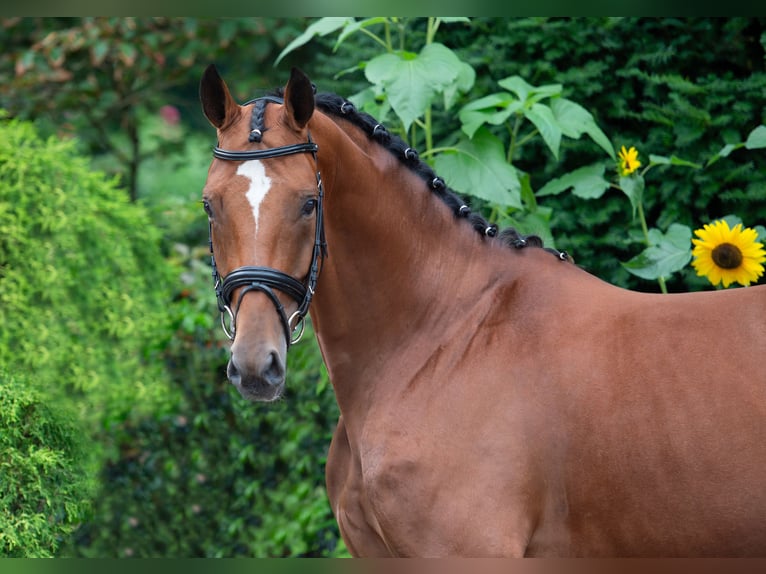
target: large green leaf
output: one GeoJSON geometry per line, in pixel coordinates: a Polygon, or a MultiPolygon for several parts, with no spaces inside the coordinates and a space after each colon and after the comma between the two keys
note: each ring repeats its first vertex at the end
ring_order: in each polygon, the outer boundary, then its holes
{"type": "Polygon", "coordinates": [[[629,199],[632,207],[633,217],[636,214],[638,207],[642,200],[645,183],[644,177],[634,174],[633,175],[620,177],[619,182],[619,187],[629,199]]]}
{"type": "Polygon", "coordinates": [[[574,139],[579,139],[583,133],[587,134],[597,144],[606,151],[610,158],[616,160],[614,148],[611,142],[597,124],[591,113],[579,104],[565,98],[554,98],[551,102],[550,107],[564,135],[574,139]]]}
{"type": "Polygon", "coordinates": [[[455,85],[459,87],[468,81],[465,65],[452,50],[439,43],[432,43],[425,46],[419,54],[404,51],[383,54],[370,60],[365,68],[365,77],[372,83],[383,87],[394,111],[402,121],[406,130],[417,119],[422,116],[436,94],[444,92],[455,85]]]}
{"type": "Polygon", "coordinates": [[[571,188],[574,194],[579,197],[586,199],[595,199],[601,197],[605,191],[609,188],[610,184],[603,176],[605,169],[605,165],[601,163],[580,168],[550,181],[539,190],[537,194],[538,197],[557,194],[571,188]]]}
{"type": "Polygon", "coordinates": [[[459,97],[460,94],[469,92],[474,85],[476,74],[472,66],[465,62],[460,62],[457,79],[452,83],[444,88],[444,104],[445,110],[449,110],[459,97]]]}
{"type": "Polygon", "coordinates": [[[317,35],[322,36],[327,35],[349,24],[354,24],[354,17],[323,17],[309,25],[305,31],[286,46],[279,55],[274,64],[276,66],[287,55],[299,47],[307,43],[317,35]]]}
{"type": "Polygon", "coordinates": [[[435,162],[435,168],[445,179],[450,186],[460,192],[481,198],[507,207],[522,208],[521,193],[521,185],[515,168],[506,161],[503,142],[483,128],[478,130],[472,139],[464,139],[459,142],[456,152],[447,152],[437,155],[435,162]]]}
{"type": "Polygon", "coordinates": [[[562,90],[562,84],[551,84],[539,86],[533,86],[519,76],[513,76],[502,79],[498,83],[500,86],[516,94],[518,98],[528,106],[543,99],[560,95],[562,90]]]}
{"type": "Polygon", "coordinates": [[[562,135],[562,131],[550,108],[544,104],[534,103],[530,108],[523,111],[525,117],[534,124],[538,131],[556,159],[558,159],[559,149],[562,135]]]}
{"type": "Polygon", "coordinates": [[[641,253],[627,262],[620,264],[631,273],[644,279],[653,280],[663,277],[667,277],[685,267],[691,259],[691,241],[692,233],[690,228],[684,225],[672,223],[666,234],[656,229],[649,230],[649,238],[652,245],[648,247],[641,253]]]}

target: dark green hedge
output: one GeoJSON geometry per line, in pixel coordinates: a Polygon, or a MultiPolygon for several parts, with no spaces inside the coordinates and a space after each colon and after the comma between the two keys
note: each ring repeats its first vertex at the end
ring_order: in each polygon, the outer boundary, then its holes
{"type": "Polygon", "coordinates": [[[288,386],[285,398],[276,404],[255,404],[244,401],[225,378],[225,350],[208,342],[216,339],[213,329],[198,326],[192,329],[181,327],[177,344],[168,352],[176,381],[185,403],[172,413],[123,424],[118,429],[121,456],[105,467],[103,491],[95,502],[93,519],[83,526],[64,555],[80,557],[245,557],[328,556],[344,552],[323,484],[325,457],[338,413],[334,395],[325,374],[319,370],[322,361],[312,338],[292,348],[288,360],[288,386]]]}
{"type": "MultiPolygon", "coordinates": [[[[616,146],[636,146],[645,166],[650,153],[704,163],[726,144],[744,141],[750,131],[766,121],[766,18],[478,18],[469,29],[456,31],[452,39],[477,71],[477,91],[497,90],[494,81],[517,73],[533,84],[562,83],[565,96],[587,107],[616,146]]],[[[749,226],[766,223],[766,159],[762,150],[741,150],[701,171],[667,167],[654,169],[648,176],[644,196],[649,224],[664,229],[675,220],[693,228],[729,214],[738,214],[749,226]]],[[[593,273],[613,283],[641,290],[657,290],[656,283],[631,276],[617,262],[628,260],[643,249],[629,229],[637,229],[627,200],[615,190],[592,202],[568,194],[540,199],[542,204],[554,208],[553,231],[558,246],[574,254],[576,261],[593,273]]],[[[585,139],[563,145],[560,163],[551,162],[545,149],[529,149],[519,166],[531,174],[535,190],[552,178],[602,158],[598,149],[585,139]]],[[[708,285],[689,268],[668,284],[674,290],[702,289],[708,285]]]]}

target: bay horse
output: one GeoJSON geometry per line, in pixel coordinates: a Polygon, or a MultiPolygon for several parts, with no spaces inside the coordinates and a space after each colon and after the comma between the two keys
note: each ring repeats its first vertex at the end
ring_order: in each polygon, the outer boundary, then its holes
{"type": "Polygon", "coordinates": [[[317,93],[307,76],[296,68],[280,93],[239,105],[213,65],[200,80],[203,113],[216,129],[218,141],[202,195],[209,220],[216,295],[232,341],[228,377],[247,400],[274,401],[284,390],[286,353],[308,312],[341,410],[326,463],[326,490],[343,539],[353,556],[588,556],[593,557],[766,556],[766,378],[762,355],[766,347],[766,286],[670,295],[635,292],[613,286],[582,270],[564,253],[542,247],[539,240],[491,225],[474,212],[402,140],[340,96],[317,93]]]}

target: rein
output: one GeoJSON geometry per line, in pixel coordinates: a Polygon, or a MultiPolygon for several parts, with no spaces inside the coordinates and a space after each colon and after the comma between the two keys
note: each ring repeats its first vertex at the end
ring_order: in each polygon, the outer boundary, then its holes
{"type": "MultiPolygon", "coordinates": [[[[318,165],[316,174],[318,195],[315,211],[316,215],[315,236],[311,263],[305,280],[301,281],[279,270],[267,267],[255,266],[244,266],[237,268],[222,279],[217,269],[213,252],[212,229],[212,222],[209,223],[209,244],[214,285],[223,331],[230,340],[234,340],[236,333],[236,319],[244,296],[251,291],[258,291],[267,295],[274,305],[284,328],[288,348],[301,339],[305,329],[305,318],[314,295],[321,267],[320,258],[327,255],[323,221],[323,204],[324,192],[318,165]],[[289,317],[273,289],[281,291],[289,296],[299,304],[297,310],[289,317]],[[235,306],[232,310],[232,299],[234,290],[244,287],[235,306]],[[226,322],[227,314],[229,319],[229,327],[226,322]],[[297,336],[292,335],[298,329],[297,336]]],[[[227,161],[241,161],[258,160],[302,153],[312,153],[316,165],[318,146],[312,141],[309,133],[307,142],[260,150],[240,151],[227,150],[216,146],[213,150],[214,157],[227,161]]],[[[261,131],[255,127],[251,132],[250,141],[260,141],[261,131]]],[[[262,101],[282,103],[281,99],[269,97],[249,101],[245,104],[262,101]]]]}

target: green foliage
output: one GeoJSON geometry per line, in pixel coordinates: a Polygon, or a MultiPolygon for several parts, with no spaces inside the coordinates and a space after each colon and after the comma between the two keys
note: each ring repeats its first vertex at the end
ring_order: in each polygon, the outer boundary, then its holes
{"type": "Polygon", "coordinates": [[[225,59],[227,64],[249,70],[248,90],[252,85],[272,85],[275,69],[256,64],[271,60],[293,31],[292,20],[272,18],[171,18],[80,17],[76,18],[18,18],[3,20],[0,38],[0,100],[12,115],[22,118],[45,118],[50,132],[76,134],[89,153],[108,155],[116,173],[121,175],[133,199],[137,198],[137,179],[140,165],[152,155],[144,146],[140,136],[142,117],[171,100],[179,100],[177,91],[197,92],[200,63],[225,59]]]}
{"type": "Polygon", "coordinates": [[[59,407],[54,409],[49,401],[25,380],[0,372],[0,485],[0,557],[49,557],[55,555],[60,545],[88,514],[90,497],[93,489],[91,462],[82,434],[82,429],[72,421],[72,414],[59,407]]]}
{"type": "Polygon", "coordinates": [[[636,276],[651,280],[668,277],[686,266],[691,261],[691,240],[692,236],[691,229],[687,226],[676,223],[672,223],[665,234],[655,228],[648,231],[647,239],[649,246],[642,252],[629,261],[622,264],[625,268],[636,276]]]}
{"type": "Polygon", "coordinates": [[[124,418],[133,410],[155,405],[167,393],[167,378],[157,353],[168,338],[169,319],[166,308],[172,274],[158,248],[158,237],[143,209],[131,203],[113,180],[105,180],[103,174],[90,169],[86,160],[76,154],[74,141],[42,140],[31,123],[0,119],[0,329],[0,363],[11,372],[24,372],[33,383],[59,400],[74,401],[81,413],[96,428],[124,418]]]}
{"type": "MultiPolygon", "coordinates": [[[[533,84],[562,83],[565,95],[587,108],[616,146],[635,146],[643,157],[686,158],[703,167],[683,169],[674,164],[656,166],[641,195],[646,219],[665,235],[672,222],[694,228],[730,213],[739,213],[751,226],[766,220],[766,205],[763,180],[764,156],[758,149],[749,154],[741,144],[766,118],[766,79],[764,55],[766,22],[763,18],[704,19],[700,18],[538,18],[508,19],[478,18],[460,40],[461,48],[454,48],[477,69],[477,91],[490,91],[493,79],[517,74],[533,84]],[[726,163],[716,156],[730,144],[726,163]]],[[[607,190],[593,202],[567,192],[539,199],[554,210],[551,225],[558,246],[572,252],[580,265],[611,283],[644,290],[653,289],[652,284],[628,273],[619,261],[628,261],[647,247],[644,233],[632,233],[641,223],[634,216],[637,206],[626,201],[622,193],[607,190]]],[[[531,174],[535,190],[563,174],[603,161],[598,149],[579,141],[569,141],[562,149],[558,163],[547,159],[531,146],[517,164],[531,174]]],[[[688,267],[668,281],[670,291],[706,288],[688,267]]],[[[758,141],[758,131],[750,141],[758,141]]]]}

